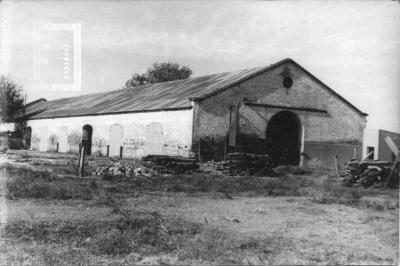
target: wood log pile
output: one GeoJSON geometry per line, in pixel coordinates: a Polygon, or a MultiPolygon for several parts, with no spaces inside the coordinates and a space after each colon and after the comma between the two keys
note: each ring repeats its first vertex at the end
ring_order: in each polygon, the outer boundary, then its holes
{"type": "Polygon", "coordinates": [[[127,161],[116,161],[112,162],[108,161],[101,161],[100,164],[92,165],[93,166],[97,166],[90,174],[100,176],[105,176],[132,177],[145,176],[160,175],[187,174],[198,169],[199,167],[195,160],[189,158],[169,156],[153,155],[149,155],[143,158],[143,162],[140,162],[139,165],[134,166],[134,161],[131,162],[127,161]]]}
{"type": "Polygon", "coordinates": [[[131,165],[123,162],[117,161],[115,162],[114,162],[110,165],[97,167],[92,173],[92,175],[105,176],[118,176],[129,177],[147,175],[148,171],[147,172],[142,168],[135,168],[132,163],[131,165]]]}
{"type": "Polygon", "coordinates": [[[160,174],[189,174],[198,169],[199,165],[197,164],[195,159],[176,156],[152,155],[145,156],[142,160],[146,162],[145,166],[150,169],[160,174]]]}
{"type": "MultiPolygon", "coordinates": [[[[383,161],[372,161],[370,160],[360,161],[356,159],[353,159],[346,164],[345,168],[345,172],[342,176],[343,185],[347,186],[356,187],[361,186],[365,188],[377,188],[384,187],[387,180],[389,176],[393,162],[383,161]]],[[[388,183],[388,187],[398,187],[399,181],[399,177],[398,173],[394,173],[388,183]]]]}
{"type": "Polygon", "coordinates": [[[217,162],[211,161],[204,163],[201,169],[206,172],[210,172],[216,174],[220,174],[234,176],[240,175],[241,176],[248,175],[261,174],[267,174],[264,172],[270,172],[273,166],[271,158],[267,155],[260,155],[245,153],[229,153],[224,161],[217,162]]]}

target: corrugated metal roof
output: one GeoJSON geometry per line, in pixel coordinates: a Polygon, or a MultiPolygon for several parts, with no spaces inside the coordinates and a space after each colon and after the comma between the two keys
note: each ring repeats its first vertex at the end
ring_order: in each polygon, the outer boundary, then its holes
{"type": "Polygon", "coordinates": [[[298,66],[346,103],[363,115],[366,115],[311,74],[291,59],[284,59],[272,65],[268,66],[210,75],[162,83],[146,85],[132,88],[78,96],[77,97],[65,98],[49,101],[40,101],[35,104],[27,105],[24,116],[29,119],[33,119],[92,115],[97,115],[119,113],[142,112],[161,110],[169,110],[186,109],[192,107],[190,100],[201,100],[230,87],[240,82],[260,73],[273,68],[285,62],[292,62],[298,66]]]}
{"type": "Polygon", "coordinates": [[[26,107],[25,116],[31,119],[61,117],[91,115],[95,115],[159,110],[192,108],[190,98],[198,98],[234,83],[241,79],[257,72],[263,68],[254,68],[239,71],[216,74],[162,83],[146,85],[132,88],[100,93],[90,94],[69,98],[65,98],[49,101],[37,103],[26,107]]]}

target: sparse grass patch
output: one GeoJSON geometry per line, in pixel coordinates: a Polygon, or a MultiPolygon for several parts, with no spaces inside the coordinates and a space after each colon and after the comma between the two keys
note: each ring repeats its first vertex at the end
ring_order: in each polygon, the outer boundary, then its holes
{"type": "Polygon", "coordinates": [[[366,197],[362,199],[361,199],[359,203],[360,208],[361,207],[368,208],[378,211],[380,211],[395,210],[399,208],[399,202],[398,200],[390,199],[384,199],[378,198],[366,197]]]}
{"type": "Polygon", "coordinates": [[[340,204],[360,208],[367,208],[379,211],[398,209],[399,207],[398,197],[391,191],[373,191],[362,188],[350,187],[343,186],[337,183],[337,179],[332,177],[327,177],[319,184],[314,184],[307,192],[311,197],[312,201],[321,204],[340,204]],[[379,197],[372,197],[380,194],[388,196],[385,198],[379,197]]]}
{"type": "Polygon", "coordinates": [[[312,185],[315,177],[287,175],[279,177],[234,176],[224,176],[197,174],[192,175],[170,176],[158,176],[142,178],[141,177],[126,179],[115,179],[107,183],[106,190],[112,193],[129,193],[133,191],[150,191],[173,192],[183,192],[191,194],[201,192],[217,192],[234,194],[245,193],[252,195],[287,196],[301,196],[301,188],[307,187],[312,185]]]}
{"type": "Polygon", "coordinates": [[[132,242],[131,236],[118,229],[112,229],[109,231],[103,232],[103,234],[98,234],[94,241],[94,247],[96,247],[96,251],[100,254],[113,255],[124,255],[128,254],[133,251],[134,246],[132,242]]]}
{"type": "Polygon", "coordinates": [[[6,170],[7,180],[6,179],[7,197],[10,199],[37,198],[59,199],[63,200],[72,199],[81,199],[88,200],[92,198],[97,191],[90,181],[88,180],[66,178],[59,178],[47,171],[39,171],[31,168],[19,166],[6,165],[2,168],[6,170]]]}
{"type": "Polygon", "coordinates": [[[258,256],[273,253],[274,239],[266,239],[241,238],[236,235],[214,228],[209,228],[197,223],[188,222],[180,218],[168,221],[163,224],[158,220],[147,216],[139,216],[131,220],[121,218],[110,221],[82,220],[67,221],[63,220],[45,221],[30,221],[20,220],[10,221],[5,228],[5,237],[14,239],[23,243],[34,243],[42,246],[46,245],[50,248],[46,252],[37,254],[40,258],[36,260],[50,262],[54,264],[64,263],[62,259],[72,260],[68,254],[76,252],[83,256],[82,261],[86,261],[89,256],[110,256],[119,258],[127,256],[132,253],[138,253],[144,256],[156,255],[168,253],[175,254],[179,261],[195,261],[211,263],[240,264],[244,255],[258,256]],[[59,254],[55,257],[49,256],[51,249],[64,250],[66,254],[59,254]]]}
{"type": "Polygon", "coordinates": [[[7,201],[11,205],[9,220],[4,232],[7,264],[50,265],[89,265],[171,264],[344,264],[386,264],[397,261],[396,251],[398,247],[398,196],[395,190],[369,190],[341,186],[339,178],[318,173],[309,175],[299,172],[285,173],[278,177],[230,176],[219,176],[197,173],[191,175],[136,177],[129,178],[119,177],[101,181],[93,178],[77,179],[68,177],[58,178],[58,167],[69,166],[61,161],[59,165],[35,165],[31,168],[10,165],[1,167],[6,173],[10,199],[28,198],[24,200],[7,201]],[[154,215],[143,212],[136,208],[145,208],[153,213],[160,212],[164,219],[159,219],[154,215]],[[125,216],[115,208],[110,210],[106,207],[116,206],[124,211],[125,216]],[[356,209],[328,204],[343,204],[356,209]],[[14,217],[24,217],[29,220],[18,220],[14,217]],[[29,200],[31,198],[43,198],[46,200],[29,200]],[[290,196],[282,199],[273,196],[290,196]],[[56,199],[75,199],[65,201],[56,199]],[[49,171],[34,171],[40,169],[49,171]]]}
{"type": "Polygon", "coordinates": [[[274,168],[273,167],[273,172],[282,176],[289,175],[287,174],[298,175],[310,175],[315,171],[311,168],[302,167],[290,165],[281,165],[274,168]]]}
{"type": "Polygon", "coordinates": [[[362,197],[360,191],[356,189],[342,186],[335,184],[335,179],[329,178],[324,180],[320,186],[316,186],[312,194],[312,198],[313,202],[324,204],[336,204],[353,205],[357,205],[362,197]]]}

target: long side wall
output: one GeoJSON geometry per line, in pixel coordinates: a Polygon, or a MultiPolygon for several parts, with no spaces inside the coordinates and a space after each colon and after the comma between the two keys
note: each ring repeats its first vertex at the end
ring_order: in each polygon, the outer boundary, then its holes
{"type": "Polygon", "coordinates": [[[124,114],[62,118],[29,120],[27,126],[32,127],[31,142],[31,149],[42,151],[51,151],[57,149],[57,141],[58,143],[58,151],[63,152],[77,152],[82,135],[83,125],[89,125],[93,128],[92,139],[92,154],[97,154],[106,155],[107,151],[107,144],[109,147],[110,156],[119,156],[120,147],[123,146],[123,157],[140,157],[149,154],[157,154],[189,156],[192,140],[192,126],[193,110],[180,110],[176,111],[166,111],[124,114]]]}
{"type": "MultiPolygon", "coordinates": [[[[219,155],[223,154],[224,141],[228,132],[230,112],[228,107],[235,106],[245,98],[254,103],[319,109],[328,111],[325,113],[321,113],[309,111],[301,111],[291,110],[297,114],[301,120],[303,129],[303,151],[307,154],[308,160],[318,160],[320,156],[321,144],[329,154],[337,150],[338,145],[346,146],[347,153],[347,157],[353,157],[355,151],[359,157],[361,153],[363,130],[367,121],[357,112],[324,88],[295,65],[289,63],[280,66],[266,73],[261,74],[200,102],[195,102],[194,111],[193,148],[197,152],[199,140],[212,138],[212,147],[218,147],[219,155]],[[290,76],[293,80],[293,86],[289,89],[284,88],[282,82],[284,76],[290,76]]],[[[265,143],[267,125],[271,117],[278,112],[285,109],[248,106],[240,107],[240,132],[247,137],[257,141],[253,142],[258,146],[265,143]]],[[[203,145],[201,149],[205,150],[208,148],[203,145]]]]}

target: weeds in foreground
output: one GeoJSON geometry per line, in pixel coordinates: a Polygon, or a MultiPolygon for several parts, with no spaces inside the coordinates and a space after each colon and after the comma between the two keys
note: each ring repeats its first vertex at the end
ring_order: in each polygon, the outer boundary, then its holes
{"type": "Polygon", "coordinates": [[[368,197],[371,192],[364,189],[348,187],[343,186],[337,183],[335,179],[331,178],[326,178],[322,183],[318,185],[314,185],[309,191],[312,201],[317,203],[324,204],[341,204],[354,207],[361,208],[365,208],[372,209],[378,211],[382,211],[394,209],[399,209],[399,203],[397,199],[395,200],[375,198],[368,197]]]}
{"type": "MultiPolygon", "coordinates": [[[[132,253],[138,253],[143,256],[170,253],[174,254],[178,261],[198,261],[231,264],[241,264],[245,255],[260,256],[266,261],[276,245],[273,238],[267,240],[248,238],[242,239],[214,228],[207,228],[197,223],[190,223],[179,218],[165,223],[168,231],[163,230],[160,226],[160,221],[148,216],[138,216],[132,220],[121,218],[111,221],[97,221],[93,220],[77,221],[66,221],[62,220],[50,221],[26,221],[20,220],[9,222],[5,228],[5,237],[10,237],[28,243],[34,242],[43,245],[67,247],[71,250],[79,249],[96,256],[106,255],[116,257],[127,256],[132,253]]],[[[58,260],[53,263],[60,263],[58,260]]]]}
{"type": "MultiPolygon", "coordinates": [[[[190,175],[121,178],[105,181],[90,178],[78,179],[68,177],[58,178],[53,174],[47,171],[37,171],[31,168],[9,165],[2,166],[6,171],[7,197],[11,199],[20,198],[40,198],[65,200],[70,199],[78,199],[89,200],[95,198],[101,199],[101,194],[107,194],[118,195],[122,197],[134,197],[134,193],[151,191],[168,192],[182,192],[195,195],[200,192],[212,192],[223,193],[226,197],[231,199],[233,195],[243,193],[249,196],[303,196],[310,197],[313,202],[323,204],[342,204],[350,206],[383,210],[398,208],[399,204],[392,200],[378,201],[367,199],[367,196],[374,196],[373,192],[357,188],[346,187],[339,184],[337,178],[326,176],[285,174],[278,177],[232,176],[205,175],[200,173],[190,175]]],[[[301,172],[306,175],[311,172],[301,172]]],[[[281,171],[288,171],[285,167],[281,171]]]]}
{"type": "Polygon", "coordinates": [[[94,180],[88,180],[65,178],[59,178],[47,171],[38,171],[31,168],[7,165],[2,169],[6,169],[7,180],[6,178],[7,196],[10,199],[39,198],[54,199],[66,200],[69,199],[80,199],[87,200],[92,199],[94,195],[98,192],[96,185],[93,185],[94,180]]]}

